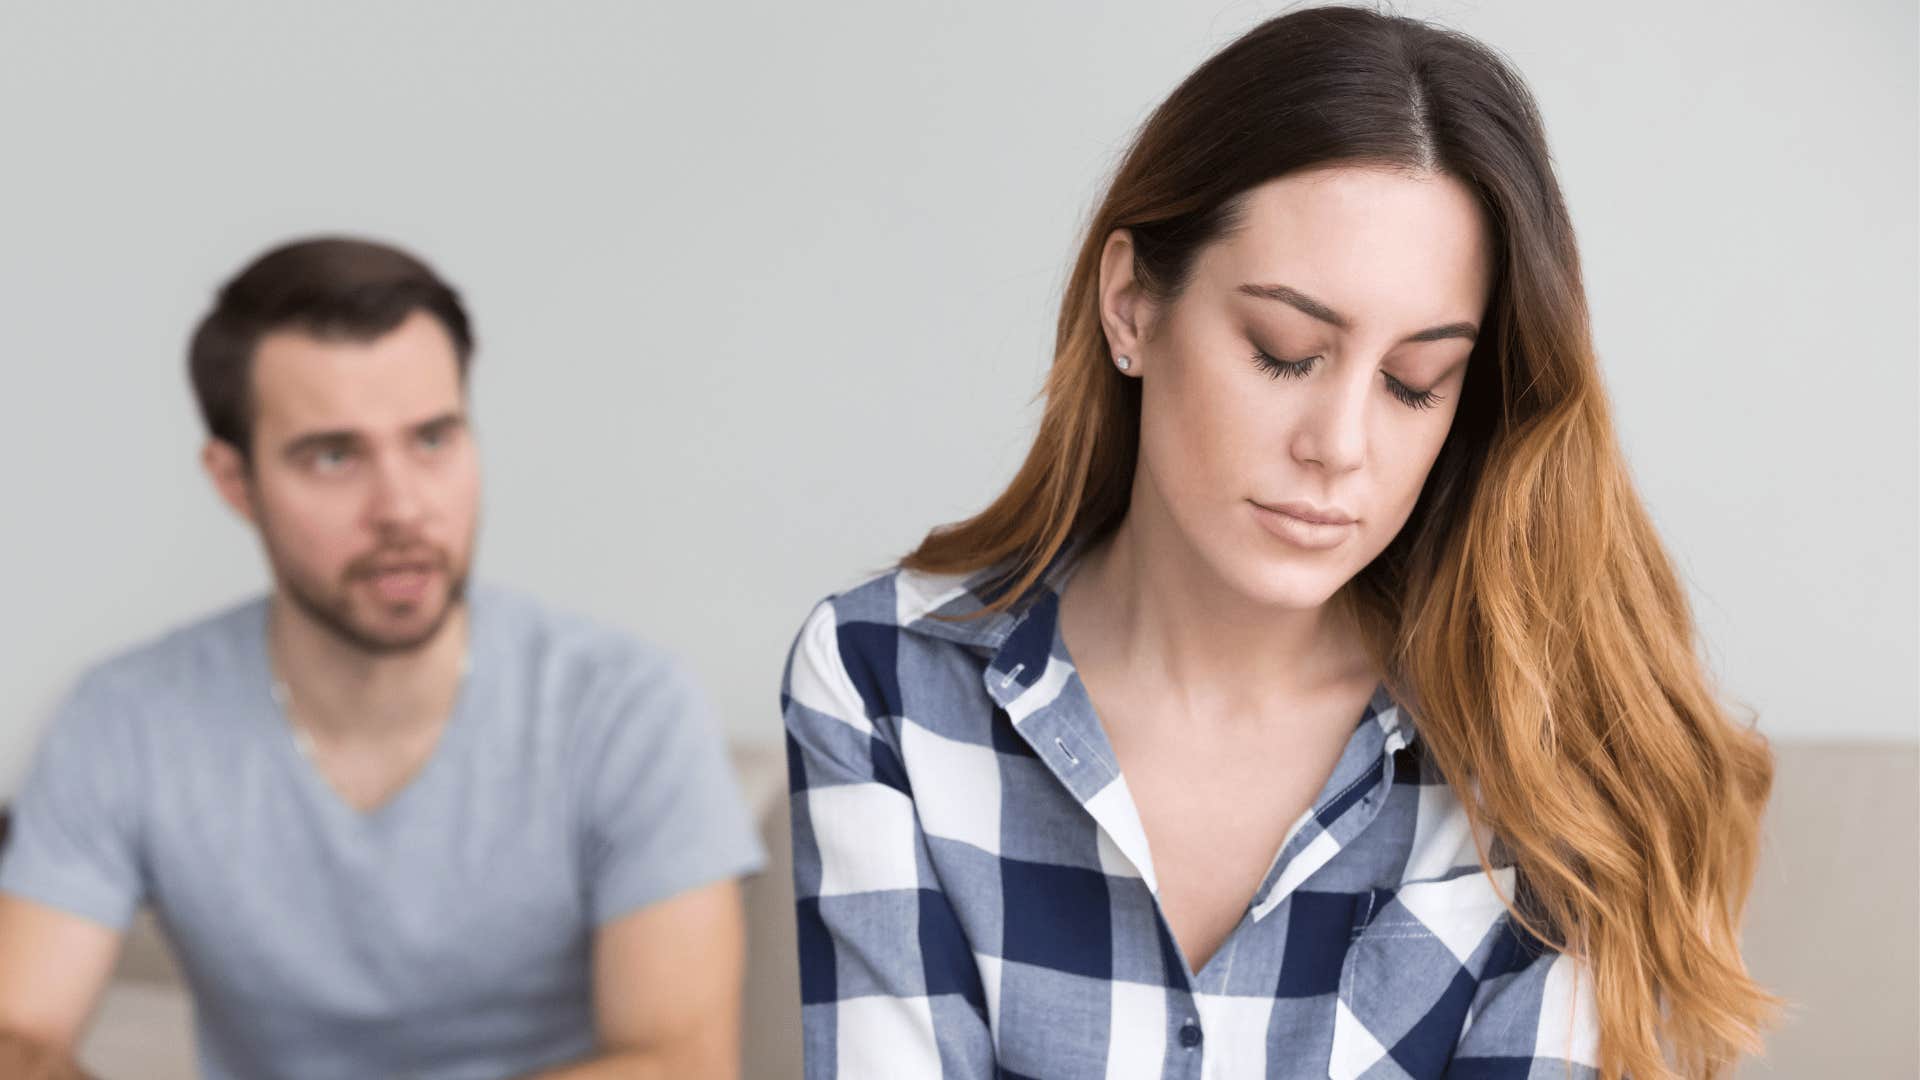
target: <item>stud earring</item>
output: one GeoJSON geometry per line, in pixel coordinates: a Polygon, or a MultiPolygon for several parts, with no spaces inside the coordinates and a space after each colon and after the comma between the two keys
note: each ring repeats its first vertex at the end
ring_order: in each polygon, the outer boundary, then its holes
{"type": "Polygon", "coordinates": [[[1114,362],[1119,369],[1124,372],[1130,370],[1133,362],[1130,357],[1123,355],[1119,355],[1114,358],[1114,362]]]}

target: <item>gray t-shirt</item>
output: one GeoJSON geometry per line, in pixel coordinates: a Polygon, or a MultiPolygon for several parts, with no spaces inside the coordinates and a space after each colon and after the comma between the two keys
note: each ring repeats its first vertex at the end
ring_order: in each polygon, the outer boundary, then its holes
{"type": "Polygon", "coordinates": [[[581,1057],[594,1051],[589,965],[592,930],[610,920],[698,885],[757,870],[764,857],[702,697],[672,660],[650,647],[495,587],[471,590],[470,670],[437,748],[405,788],[369,814],[349,808],[301,754],[271,694],[262,598],[184,628],[89,671],[57,712],[21,793],[0,874],[0,890],[121,929],[148,902],[171,937],[193,992],[202,1072],[215,1079],[376,1077],[502,1078],[581,1057]]]}

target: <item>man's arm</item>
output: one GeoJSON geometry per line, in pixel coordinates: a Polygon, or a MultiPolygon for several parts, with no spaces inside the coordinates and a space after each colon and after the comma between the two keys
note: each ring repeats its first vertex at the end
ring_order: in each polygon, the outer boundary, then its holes
{"type": "Polygon", "coordinates": [[[611,921],[596,931],[593,948],[594,1008],[601,1055],[538,1076],[535,1080],[648,1080],[693,1077],[732,1080],[740,1075],[739,1031],[745,948],[744,914],[738,882],[730,879],[695,888],[611,921]]]}
{"type": "Polygon", "coordinates": [[[663,654],[641,650],[603,672],[606,682],[580,717],[572,788],[580,798],[586,907],[593,930],[592,981],[599,1056],[542,1076],[540,1080],[592,1080],[597,1077],[734,1079],[739,1073],[739,1034],[745,946],[745,918],[737,879],[758,869],[765,858],[704,696],[683,669],[663,654]]]}
{"type": "Polygon", "coordinates": [[[70,1080],[83,1076],[72,1058],[73,1050],[109,979],[121,947],[123,934],[93,921],[11,895],[0,895],[0,1076],[70,1080]]]}
{"type": "Polygon", "coordinates": [[[121,948],[125,927],[144,898],[137,825],[144,774],[128,721],[130,696],[103,677],[87,676],[67,695],[44,733],[35,760],[7,817],[0,868],[0,1063],[28,1075],[60,1080],[79,1075],[70,1058],[107,983],[121,948]]]}

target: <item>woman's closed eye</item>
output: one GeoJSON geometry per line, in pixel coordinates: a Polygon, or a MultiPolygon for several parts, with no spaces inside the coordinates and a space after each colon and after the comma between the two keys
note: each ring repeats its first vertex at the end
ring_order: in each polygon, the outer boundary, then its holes
{"type": "MultiPolygon", "coordinates": [[[[1256,349],[1252,360],[1262,372],[1275,379],[1283,378],[1298,379],[1307,376],[1323,357],[1317,354],[1297,360],[1281,360],[1261,349],[1256,349]]],[[[1382,376],[1394,397],[1409,408],[1431,409],[1445,398],[1431,390],[1415,390],[1386,372],[1381,372],[1382,376]]]]}

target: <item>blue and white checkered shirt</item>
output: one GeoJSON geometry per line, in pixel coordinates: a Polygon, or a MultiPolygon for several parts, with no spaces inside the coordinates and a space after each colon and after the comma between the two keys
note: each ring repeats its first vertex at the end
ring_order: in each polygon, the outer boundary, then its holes
{"type": "Polygon", "coordinates": [[[782,689],[790,767],[807,1078],[1001,1078],[1530,1078],[1594,1077],[1596,1032],[1590,975],[1513,927],[1499,896],[1514,886],[1512,868],[1484,873],[1463,808],[1423,754],[1415,726],[1382,685],[1373,696],[1315,804],[1293,827],[1238,925],[1199,973],[1190,972],[1161,914],[1147,839],[1112,750],[1059,634],[1059,565],[1009,612],[956,621],[987,602],[985,583],[894,571],[821,603],[798,635],[782,689]]]}

